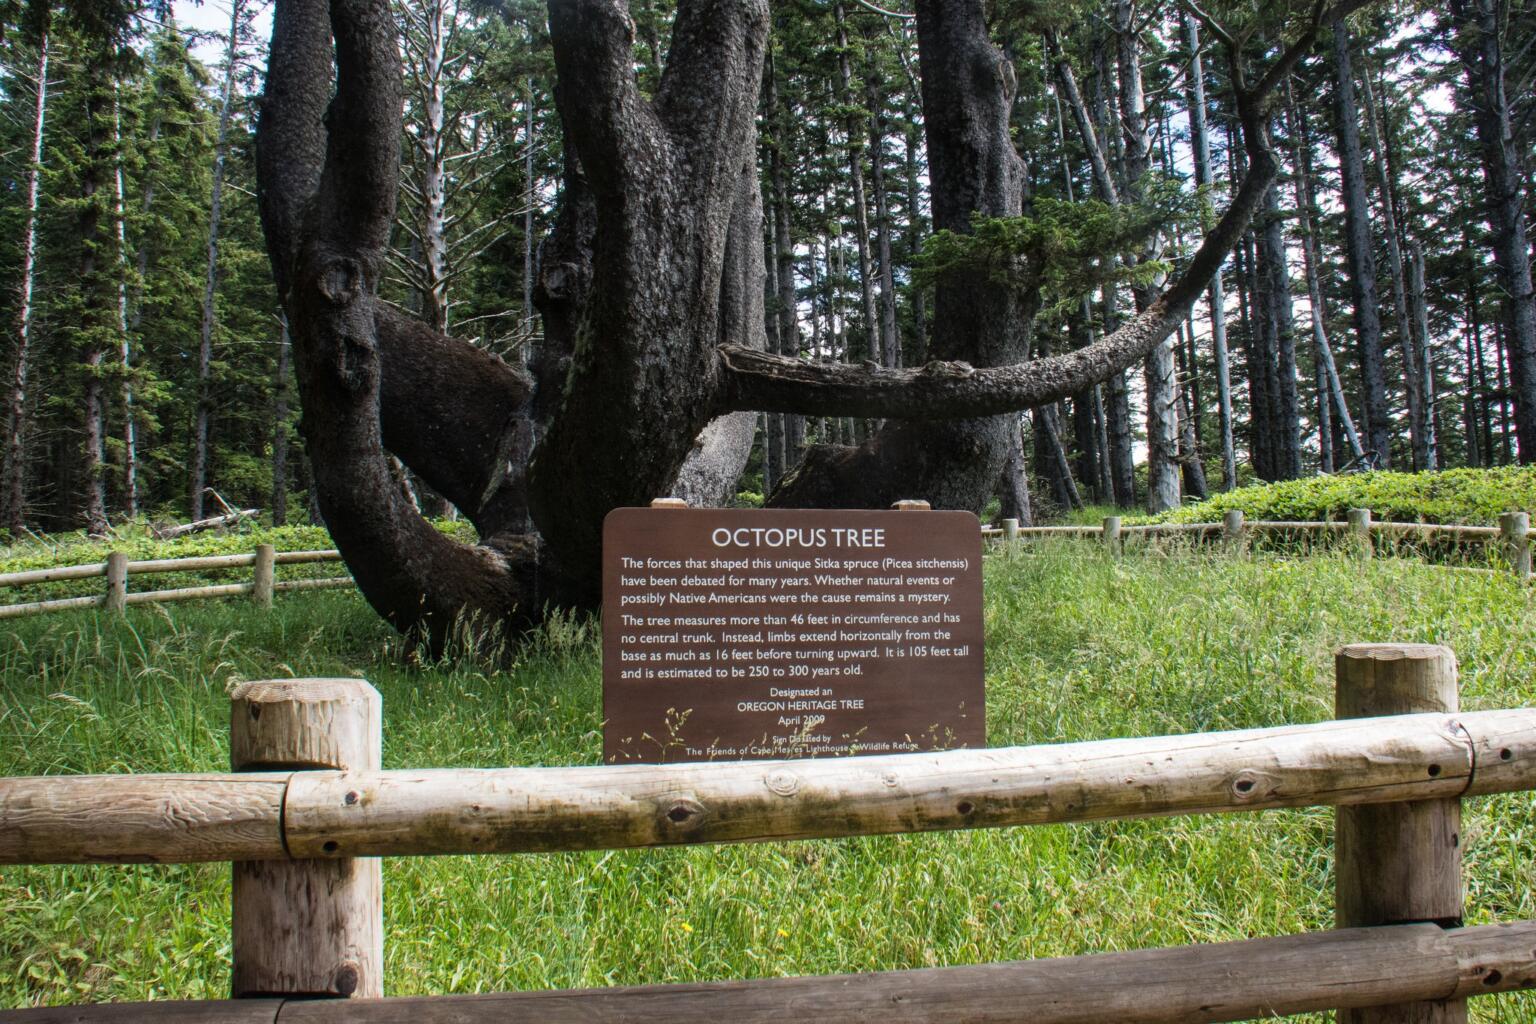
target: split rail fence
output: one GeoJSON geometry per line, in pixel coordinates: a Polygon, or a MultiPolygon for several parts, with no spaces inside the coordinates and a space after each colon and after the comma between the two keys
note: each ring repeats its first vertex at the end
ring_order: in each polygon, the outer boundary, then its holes
{"type": "Polygon", "coordinates": [[[252,553],[200,557],[131,561],[123,552],[110,552],[104,562],[30,570],[0,574],[0,589],[99,578],[106,580],[101,594],[61,598],[0,606],[0,619],[71,609],[96,607],[121,613],[128,605],[248,595],[260,607],[270,607],[274,593],[355,586],[350,576],[277,581],[276,566],[341,561],[340,553],[335,549],[277,552],[272,544],[262,544],[252,553]],[[152,591],[130,591],[129,579],[136,575],[203,572],[251,567],[251,581],[152,591]]]}
{"type": "Polygon", "coordinates": [[[1101,526],[1020,526],[1016,519],[1004,519],[1000,527],[983,528],[983,537],[1011,544],[1047,538],[1098,539],[1119,550],[1131,538],[1164,538],[1215,539],[1232,550],[1244,550],[1259,536],[1342,536],[1366,556],[1373,552],[1377,537],[1416,540],[1421,542],[1496,543],[1521,581],[1532,579],[1532,564],[1529,513],[1515,512],[1501,515],[1498,527],[1412,523],[1374,520],[1369,509],[1350,509],[1347,521],[1279,521],[1247,520],[1242,510],[1227,511],[1222,522],[1207,523],[1124,525],[1120,516],[1105,517],[1101,526]]]}
{"type": "Polygon", "coordinates": [[[1465,1021],[1468,998],[1536,987],[1536,920],[1463,927],[1461,800],[1536,788],[1536,709],[1458,712],[1455,656],[1443,646],[1355,644],[1336,654],[1337,720],[1318,724],[1154,738],[820,760],[465,770],[380,770],[381,712],[379,694],[363,680],[292,680],[244,684],[231,695],[231,774],[0,778],[0,864],[232,862],[232,1001],[98,1005],[0,1012],[3,1024],[108,1024],[131,1020],[236,1024],[319,1024],[667,1021],[744,1024],[823,1020],[908,1024],[961,1020],[1046,1024],[1229,1021],[1336,1008],[1349,1024],[1465,1021]],[[1336,930],[1306,934],[1055,959],[876,973],[584,990],[385,998],[380,857],[591,850],[984,828],[1335,805],[1336,930]]]}
{"type": "MultiPolygon", "coordinates": [[[[350,576],[276,581],[276,565],[343,561],[336,549],[280,552],[265,543],[251,554],[131,561],[121,552],[111,552],[103,562],[0,574],[0,589],[104,577],[105,587],[100,594],[0,605],[0,619],[64,610],[96,607],[121,612],[129,605],[249,595],[259,606],[270,607],[275,592],[353,587],[350,576]],[[203,572],[251,567],[252,581],[152,591],[129,591],[129,577],[142,574],[203,572]]],[[[1222,523],[1123,525],[1120,517],[1105,517],[1102,526],[1055,526],[1021,527],[1015,519],[1004,520],[1002,527],[981,529],[984,538],[1013,543],[1046,538],[1100,539],[1118,549],[1130,538],[1181,537],[1219,540],[1232,550],[1245,549],[1255,537],[1265,535],[1344,535],[1369,554],[1375,536],[1467,543],[1498,543],[1521,581],[1532,578],[1528,513],[1512,513],[1501,516],[1499,527],[1402,523],[1373,520],[1369,510],[1353,509],[1347,522],[1246,521],[1241,511],[1228,512],[1222,523]]],[[[908,502],[897,505],[927,508],[926,503],[908,502]]]]}

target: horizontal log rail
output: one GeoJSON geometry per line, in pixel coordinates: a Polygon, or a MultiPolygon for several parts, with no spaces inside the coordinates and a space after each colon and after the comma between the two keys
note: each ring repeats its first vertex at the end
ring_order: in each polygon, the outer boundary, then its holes
{"type": "Polygon", "coordinates": [[[1231,1021],[1336,1008],[1355,1024],[1429,1020],[1465,1023],[1469,997],[1536,988],[1536,920],[1462,928],[1461,798],[1536,788],[1536,709],[1458,713],[1455,656],[1444,646],[1361,644],[1336,652],[1337,722],[1184,736],[858,758],[483,770],[379,771],[379,695],[362,679],[286,680],[244,684],[231,695],[231,752],[234,774],[0,778],[0,864],[232,860],[232,1001],[48,1008],[0,1012],[0,1024],[112,1024],[149,1019],[190,1024],[346,1024],[675,1021],[765,1024],[804,1019],[910,1024],[971,1020],[1044,1024],[1231,1021]],[[374,856],[579,850],[860,835],[1334,804],[1336,931],[1053,959],[864,974],[465,996],[385,998],[381,877],[374,856]]]}
{"type": "Polygon", "coordinates": [[[176,862],[571,851],[953,830],[1326,805],[1341,806],[1485,795],[1536,788],[1536,709],[1381,717],[1241,731],[992,749],[791,761],[521,768],[177,775],[48,776],[0,779],[0,864],[176,862]]]}
{"type": "Polygon", "coordinates": [[[325,549],[278,552],[270,545],[260,545],[254,553],[129,561],[121,552],[112,552],[105,562],[0,574],[0,588],[106,577],[107,585],[104,594],[46,600],[0,606],[0,620],[41,613],[96,607],[119,612],[131,605],[163,603],[249,595],[262,607],[270,606],[273,593],[351,587],[355,585],[350,576],[277,581],[276,566],[342,561],[336,549],[325,549]],[[220,571],[252,567],[252,581],[129,593],[127,580],[134,575],[220,571]]]}
{"type": "Polygon", "coordinates": [[[1164,523],[1123,525],[1120,516],[1105,517],[1101,526],[1021,526],[1016,519],[1005,519],[1000,527],[983,527],[983,538],[1002,541],[1006,545],[1026,540],[1059,537],[1100,540],[1117,551],[1128,537],[1161,537],[1191,535],[1215,535],[1230,548],[1245,549],[1252,534],[1305,534],[1344,535],[1356,543],[1357,549],[1369,555],[1375,535],[1426,542],[1481,543],[1498,543],[1522,583],[1532,579],[1528,513],[1521,512],[1502,515],[1498,527],[1382,521],[1374,521],[1368,509],[1350,509],[1348,521],[1247,520],[1241,510],[1228,511],[1221,522],[1195,523],[1164,523]]]}
{"type": "Polygon", "coordinates": [[[512,1021],[576,1024],[665,1021],[671,1024],[784,1024],[788,1021],[825,1020],[863,1024],[929,1024],[961,1020],[1011,1024],[1152,1024],[1238,1021],[1338,1008],[1362,1008],[1398,1000],[1443,1001],[1536,987],[1536,922],[1527,922],[1446,929],[1433,924],[1406,924],[1070,957],[858,974],[572,990],[349,1000],[250,999],[221,1003],[141,1003],[0,1012],[2,1024],[115,1024],[147,1020],[204,1024],[497,1024],[512,1021]]]}

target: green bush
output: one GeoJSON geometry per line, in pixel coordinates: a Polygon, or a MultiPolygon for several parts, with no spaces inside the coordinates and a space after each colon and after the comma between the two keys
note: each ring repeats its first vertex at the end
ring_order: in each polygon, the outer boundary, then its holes
{"type": "Polygon", "coordinates": [[[1317,477],[1241,488],[1140,522],[1218,522],[1228,510],[1239,509],[1248,519],[1301,521],[1345,519],[1350,508],[1368,508],[1376,520],[1496,526],[1499,515],[1513,511],[1536,511],[1536,467],[1511,466],[1491,469],[1457,469],[1436,473],[1381,472],[1317,477]]]}

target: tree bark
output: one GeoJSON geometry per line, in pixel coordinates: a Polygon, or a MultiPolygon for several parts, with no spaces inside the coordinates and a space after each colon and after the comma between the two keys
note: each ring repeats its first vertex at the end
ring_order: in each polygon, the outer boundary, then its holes
{"type": "Polygon", "coordinates": [[[1270,374],[1269,389],[1271,396],[1270,420],[1272,463],[1271,470],[1275,479],[1296,479],[1301,471],[1299,413],[1296,380],[1295,335],[1283,221],[1280,211],[1278,182],[1266,195],[1264,225],[1260,236],[1261,252],[1262,293],[1267,307],[1265,312],[1273,362],[1268,361],[1270,353],[1266,353],[1266,373],[1270,374]]]}
{"type": "Polygon", "coordinates": [[[1397,210],[1395,172],[1390,148],[1384,144],[1380,123],[1387,115],[1384,105],[1380,107],[1371,81],[1371,69],[1367,60],[1362,76],[1365,122],[1372,157],[1379,174],[1383,234],[1386,238],[1396,332],[1404,367],[1405,390],[1408,403],[1411,460],[1414,471],[1428,469],[1429,457],[1427,443],[1426,408],[1408,297],[1408,277],[1402,251],[1402,237],[1397,210]]]}
{"type": "Polygon", "coordinates": [[[843,126],[846,137],[846,152],[852,198],[860,276],[861,310],[864,322],[864,350],[858,358],[882,362],[878,316],[875,303],[867,201],[862,164],[862,128],[858,117],[853,111],[854,94],[849,56],[849,44],[843,3],[835,2],[833,6],[837,37],[839,101],[846,112],[843,126]]]}
{"type": "MultiPolygon", "coordinates": [[[[790,213],[789,161],[785,151],[791,137],[791,114],[778,92],[776,63],[770,59],[769,84],[773,98],[770,107],[775,126],[773,144],[770,150],[769,170],[773,193],[775,253],[777,293],[776,311],[779,354],[798,358],[801,347],[794,241],[790,213]]],[[[798,465],[805,431],[804,418],[795,414],[780,414],[783,425],[783,476],[798,465]]],[[[770,492],[765,490],[765,500],[770,492]]]]}
{"type": "Polygon", "coordinates": [[[1374,257],[1355,94],[1349,31],[1343,20],[1333,23],[1334,110],[1345,216],[1345,241],[1364,398],[1365,448],[1374,453],[1383,469],[1390,465],[1391,424],[1386,392],[1374,257]]]}
{"type": "Polygon", "coordinates": [[[1420,400],[1420,432],[1421,464],[1424,471],[1433,472],[1439,468],[1436,422],[1434,413],[1436,392],[1425,277],[1423,248],[1415,241],[1410,249],[1409,282],[1412,328],[1407,342],[1410,348],[1416,349],[1416,357],[1410,369],[1417,371],[1420,400]]]}
{"type": "Polygon", "coordinates": [[[0,499],[3,504],[4,525],[14,534],[22,533],[26,516],[25,475],[27,420],[27,396],[30,368],[33,289],[37,266],[37,224],[43,166],[43,144],[48,95],[49,37],[46,27],[37,40],[37,59],[34,80],[36,91],[27,184],[27,203],[21,248],[22,264],[18,287],[15,327],[16,349],[6,407],[6,436],[0,499]]]}
{"type": "Polygon", "coordinates": [[[1021,433],[1022,420],[1013,428],[1003,468],[998,482],[997,491],[999,499],[998,519],[1015,518],[1021,526],[1034,526],[1033,506],[1027,478],[1021,433]]]}
{"type": "Polygon", "coordinates": [[[288,386],[290,341],[286,318],[282,318],[274,377],[274,395],[272,441],[272,489],[270,514],[274,528],[286,525],[288,497],[288,450],[289,444],[288,427],[289,403],[288,386]]]}
{"type": "MultiPolygon", "coordinates": [[[[1226,325],[1226,306],[1222,273],[1219,268],[1212,277],[1209,294],[1212,340],[1212,355],[1216,370],[1218,412],[1221,443],[1222,491],[1233,490],[1237,484],[1229,358],[1226,325]]],[[[1190,55],[1188,105],[1196,187],[1209,190],[1214,187],[1214,180],[1206,108],[1206,96],[1199,24],[1192,14],[1186,11],[1182,15],[1186,46],[1190,55]]],[[[1209,230],[1214,217],[1208,197],[1201,204],[1201,230],[1209,230]]]]}
{"type": "Polygon", "coordinates": [[[115,335],[115,295],[100,265],[102,200],[100,194],[108,141],[105,121],[112,98],[107,61],[99,59],[88,66],[85,89],[86,147],[81,174],[81,201],[78,222],[81,257],[79,267],[80,285],[84,295],[81,361],[85,373],[83,403],[83,522],[88,535],[105,536],[109,526],[106,513],[105,392],[102,369],[108,349],[107,338],[115,335]]]}
{"type": "Polygon", "coordinates": [[[244,0],[231,0],[231,16],[225,56],[226,68],[222,87],[218,128],[215,144],[208,232],[197,381],[197,399],[192,444],[190,475],[190,519],[203,519],[204,493],[207,486],[209,454],[209,426],[213,403],[211,372],[213,341],[217,315],[215,303],[218,284],[218,261],[222,208],[222,197],[229,140],[229,130],[233,104],[240,31],[244,0]]]}
{"type": "Polygon", "coordinates": [[[884,98],[878,83],[878,76],[871,74],[867,81],[867,101],[870,107],[870,144],[871,180],[875,203],[877,222],[876,254],[878,258],[880,350],[876,357],[885,367],[894,368],[901,365],[900,346],[897,331],[897,314],[894,275],[892,260],[892,225],[885,171],[885,141],[888,135],[884,98]]]}
{"type": "Polygon", "coordinates": [[[117,315],[122,379],[120,393],[123,405],[123,513],[131,519],[139,513],[139,494],[137,440],[128,303],[128,254],[126,233],[125,192],[121,122],[121,83],[115,85],[113,101],[114,197],[113,217],[116,247],[114,257],[116,273],[117,315]]]}
{"type": "MultiPolygon", "coordinates": [[[[1181,483],[1178,462],[1179,439],[1177,381],[1171,342],[1168,338],[1154,346],[1145,363],[1148,486],[1147,511],[1156,514],[1178,506],[1181,501],[1181,483]]],[[[1125,193],[1132,204],[1142,201],[1142,180],[1150,169],[1150,143],[1145,119],[1137,9],[1134,0],[1115,0],[1111,14],[1115,31],[1119,110],[1125,156],[1125,193]]],[[[1138,313],[1144,312],[1154,298],[1152,290],[1144,286],[1133,289],[1138,313]]],[[[1153,256],[1151,241],[1139,256],[1142,261],[1153,256]]]]}
{"type": "Polygon", "coordinates": [[[1449,39],[1466,73],[1478,139],[1481,144],[1488,221],[1492,234],[1497,276],[1506,301],[1507,349],[1514,393],[1519,462],[1526,464],[1536,462],[1536,293],[1533,289],[1530,246],[1524,219],[1522,179],[1512,131],[1510,105],[1505,81],[1506,66],[1498,16],[1499,5],[1493,0],[1449,0],[1449,39]]]}

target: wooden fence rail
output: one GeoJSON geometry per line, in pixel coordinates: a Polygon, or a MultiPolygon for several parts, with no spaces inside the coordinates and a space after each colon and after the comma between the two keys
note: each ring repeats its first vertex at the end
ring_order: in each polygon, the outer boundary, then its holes
{"type": "Polygon", "coordinates": [[[569,851],[937,831],[1310,806],[1372,804],[1487,795],[1536,788],[1536,708],[1465,713],[1404,715],[1240,731],[1035,746],[777,762],[740,761],[549,768],[248,772],[234,774],[57,776],[0,779],[0,864],[239,860],[569,851]]]}
{"type": "Polygon", "coordinates": [[[249,595],[261,607],[270,607],[274,592],[350,587],[354,585],[350,576],[278,581],[275,577],[276,566],[341,561],[340,553],[334,549],[279,552],[270,544],[262,544],[255,552],[228,555],[130,561],[122,552],[111,552],[104,562],[0,574],[0,589],[14,587],[106,577],[106,589],[102,595],[62,598],[0,606],[0,619],[71,609],[98,607],[120,612],[130,605],[249,595]],[[184,573],[228,570],[249,567],[253,570],[251,582],[211,585],[131,593],[127,586],[131,576],[179,572],[184,573]]]}
{"type": "Polygon", "coordinates": [[[1498,527],[1375,521],[1368,509],[1350,509],[1348,521],[1246,520],[1241,510],[1228,511],[1221,523],[1175,523],[1124,525],[1120,516],[1105,517],[1101,526],[1020,526],[1017,520],[1007,518],[1000,527],[982,529],[983,536],[1010,545],[1027,540],[1053,538],[1099,539],[1117,551],[1128,537],[1218,536],[1230,548],[1244,549],[1254,534],[1298,534],[1343,535],[1353,540],[1363,553],[1371,553],[1374,535],[1411,538],[1424,542],[1497,543],[1520,581],[1527,582],[1533,577],[1528,513],[1518,512],[1501,515],[1498,527]]]}
{"type": "MultiPolygon", "coordinates": [[[[278,552],[263,544],[255,552],[230,555],[130,561],[120,553],[111,553],[105,562],[13,572],[0,574],[0,589],[105,577],[106,589],[100,596],[83,596],[0,605],[0,619],[96,606],[119,612],[130,605],[249,595],[260,607],[270,606],[274,592],[353,587],[350,576],[276,582],[275,566],[343,560],[336,549],[278,552]],[[144,592],[128,592],[130,576],[156,573],[218,571],[252,567],[252,581],[144,592]]],[[[1185,536],[1221,539],[1229,549],[1243,549],[1255,534],[1344,534],[1352,536],[1364,551],[1370,549],[1372,535],[1413,537],[1423,541],[1498,542],[1518,577],[1524,582],[1532,577],[1528,514],[1516,512],[1501,516],[1500,527],[1489,527],[1373,521],[1368,510],[1351,510],[1351,521],[1246,521],[1240,511],[1229,512],[1221,523],[1123,525],[1119,516],[1105,518],[1101,526],[1021,526],[1011,518],[998,528],[982,528],[983,536],[1010,544],[1035,539],[1057,538],[1100,539],[1117,550],[1127,538],[1185,536]]]]}
{"type": "Polygon", "coordinates": [[[1426,645],[1355,645],[1336,658],[1339,720],[1322,724],[1160,738],[821,760],[422,771],[378,771],[378,694],[362,680],[292,680],[247,684],[233,694],[231,751],[235,774],[0,778],[0,864],[235,860],[232,989],[236,1002],[163,1003],[0,1012],[6,1024],[70,1021],[301,1022],[684,1021],[750,1024],[806,1019],[912,1024],[963,1019],[1064,1024],[1236,1020],[1337,1007],[1345,1024],[1466,1020],[1466,998],[1536,986],[1536,921],[1461,928],[1461,798],[1536,788],[1536,709],[1459,713],[1454,658],[1446,648],[1426,645]],[[1304,806],[1338,805],[1338,931],[1038,961],[869,974],[576,991],[383,999],[382,893],[375,856],[601,849],[922,831],[1304,806]]]}

